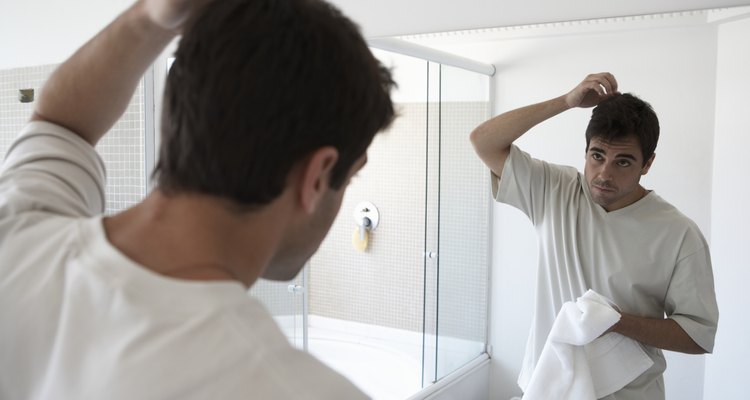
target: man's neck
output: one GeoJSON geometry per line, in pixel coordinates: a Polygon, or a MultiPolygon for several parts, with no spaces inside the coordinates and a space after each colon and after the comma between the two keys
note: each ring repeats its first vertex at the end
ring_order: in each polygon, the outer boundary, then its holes
{"type": "Polygon", "coordinates": [[[104,228],[109,242],[129,258],[142,266],[159,274],[179,279],[207,281],[224,280],[236,280],[248,287],[261,275],[277,248],[280,238],[280,229],[272,228],[281,226],[272,210],[261,210],[241,213],[234,210],[227,201],[212,196],[192,195],[168,195],[156,190],[140,204],[119,214],[104,219],[104,228]]]}

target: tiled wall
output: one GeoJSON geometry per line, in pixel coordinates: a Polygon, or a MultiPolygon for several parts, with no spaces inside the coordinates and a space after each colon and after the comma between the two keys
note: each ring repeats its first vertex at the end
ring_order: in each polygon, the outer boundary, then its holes
{"type": "MultiPolygon", "coordinates": [[[[467,136],[478,122],[487,118],[488,102],[441,103],[440,174],[436,173],[437,165],[431,162],[429,176],[427,172],[427,148],[436,149],[436,135],[430,135],[432,143],[427,142],[427,105],[420,103],[400,104],[400,116],[389,131],[377,136],[368,153],[368,163],[348,188],[339,215],[327,237],[311,261],[309,292],[311,314],[420,332],[426,323],[426,332],[439,334],[484,342],[486,318],[488,207],[487,172],[472,150],[467,136]],[[351,242],[356,228],[353,216],[354,205],[362,201],[371,201],[380,210],[380,224],[370,237],[369,247],[366,252],[357,252],[351,242]],[[424,231],[427,223],[428,230],[440,228],[440,247],[429,248],[439,253],[438,259],[424,261],[425,242],[431,242],[436,233],[424,231]],[[440,208],[434,207],[439,192],[440,208]],[[440,176],[440,187],[437,184],[436,176],[440,176]]],[[[435,121],[434,107],[430,106],[430,121],[435,121]]]]}
{"type": "Polygon", "coordinates": [[[15,137],[25,125],[32,113],[34,103],[21,103],[19,99],[19,89],[34,89],[36,98],[39,94],[39,89],[56,65],[45,65],[5,70],[0,70],[0,155],[4,159],[7,150],[15,137]]]}
{"type": "Polygon", "coordinates": [[[489,201],[490,197],[489,172],[477,156],[468,138],[470,132],[481,122],[489,118],[489,102],[444,102],[441,106],[441,147],[439,239],[439,269],[437,286],[438,296],[438,316],[437,325],[439,334],[484,343],[486,333],[489,274],[489,201]]]}
{"type": "MultiPolygon", "coordinates": [[[[132,206],[145,196],[146,190],[145,163],[144,85],[141,81],[124,115],[98,144],[97,149],[104,159],[107,169],[107,213],[110,214],[132,206]]],[[[41,88],[56,65],[37,66],[0,70],[0,156],[4,158],[6,152],[12,141],[27,122],[33,110],[34,103],[20,103],[19,98],[19,89],[34,89],[37,100],[41,88]]]]}
{"type": "Polygon", "coordinates": [[[339,214],[325,240],[310,262],[310,314],[421,332],[423,323],[424,269],[423,255],[425,238],[426,144],[426,105],[422,104],[399,104],[399,116],[389,130],[376,136],[368,152],[368,163],[353,180],[348,188],[339,214]],[[353,214],[356,204],[363,201],[371,201],[380,211],[380,224],[370,236],[368,250],[363,253],[354,249],[352,242],[356,226],[353,214]]]}

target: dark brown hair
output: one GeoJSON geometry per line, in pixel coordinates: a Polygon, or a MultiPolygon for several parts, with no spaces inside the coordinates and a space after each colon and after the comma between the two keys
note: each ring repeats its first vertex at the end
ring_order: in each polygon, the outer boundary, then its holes
{"type": "Polygon", "coordinates": [[[639,141],[642,153],[644,166],[654,153],[658,142],[660,129],[658,119],[650,104],[629,93],[622,94],[618,93],[599,103],[594,109],[586,131],[586,150],[587,152],[592,137],[596,137],[606,142],[621,140],[629,136],[635,136],[639,141]]]}
{"type": "Polygon", "coordinates": [[[266,204],[280,195],[293,165],[321,146],[333,146],[339,151],[339,157],[331,175],[331,185],[335,190],[342,186],[354,162],[363,155],[377,132],[387,127],[395,116],[389,92],[394,85],[390,73],[372,55],[357,26],[326,2],[318,0],[222,0],[212,2],[185,30],[167,79],[162,126],[162,144],[154,175],[160,188],[166,192],[194,192],[227,198],[244,207],[266,204]]]}

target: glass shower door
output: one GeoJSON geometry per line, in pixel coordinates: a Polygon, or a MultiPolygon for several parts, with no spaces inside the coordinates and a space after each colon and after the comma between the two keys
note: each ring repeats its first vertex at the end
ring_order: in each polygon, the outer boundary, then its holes
{"type": "Polygon", "coordinates": [[[469,139],[470,132],[490,116],[490,76],[463,69],[429,62],[428,73],[427,186],[426,203],[424,354],[423,386],[439,380],[485,352],[487,325],[489,208],[488,172],[475,153],[469,139]]]}
{"type": "Polygon", "coordinates": [[[250,289],[249,294],[261,301],[272,315],[285,335],[292,344],[301,349],[306,349],[307,328],[306,317],[306,280],[307,266],[293,280],[281,282],[259,279],[250,289]]]}
{"type": "Polygon", "coordinates": [[[406,399],[421,389],[424,286],[425,204],[426,176],[426,80],[427,62],[417,58],[377,50],[376,55],[386,66],[390,66],[399,85],[392,95],[399,116],[388,130],[377,135],[368,151],[368,163],[351,182],[344,197],[340,211],[326,238],[310,262],[310,325],[309,348],[311,353],[347,377],[374,399],[406,399]],[[370,202],[379,211],[379,225],[369,232],[367,246],[355,246],[359,222],[354,217],[362,202],[370,202]]]}
{"type": "Polygon", "coordinates": [[[487,305],[489,278],[488,268],[489,262],[489,172],[477,156],[469,139],[470,131],[490,117],[490,76],[450,66],[440,65],[439,168],[438,250],[439,258],[436,301],[437,305],[436,316],[437,343],[436,348],[436,379],[442,378],[485,352],[485,345],[487,337],[487,305]]]}

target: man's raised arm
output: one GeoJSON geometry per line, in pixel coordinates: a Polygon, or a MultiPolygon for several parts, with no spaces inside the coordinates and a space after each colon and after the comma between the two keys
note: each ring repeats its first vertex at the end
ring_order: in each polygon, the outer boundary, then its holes
{"type": "Polygon", "coordinates": [[[79,49],[52,74],[42,90],[31,119],[35,121],[48,121],[72,130],[93,145],[111,128],[124,112],[141,77],[154,60],[176,35],[198,1],[186,0],[139,0],[79,49]]]}
{"type": "Polygon", "coordinates": [[[585,108],[594,106],[602,100],[617,91],[617,83],[613,75],[609,73],[601,73],[590,75],[567,94],[539,103],[509,111],[488,120],[473,130],[470,137],[475,150],[484,163],[500,178],[505,161],[510,152],[510,147],[513,142],[533,127],[542,122],[573,107],[580,107],[585,108]]]}

